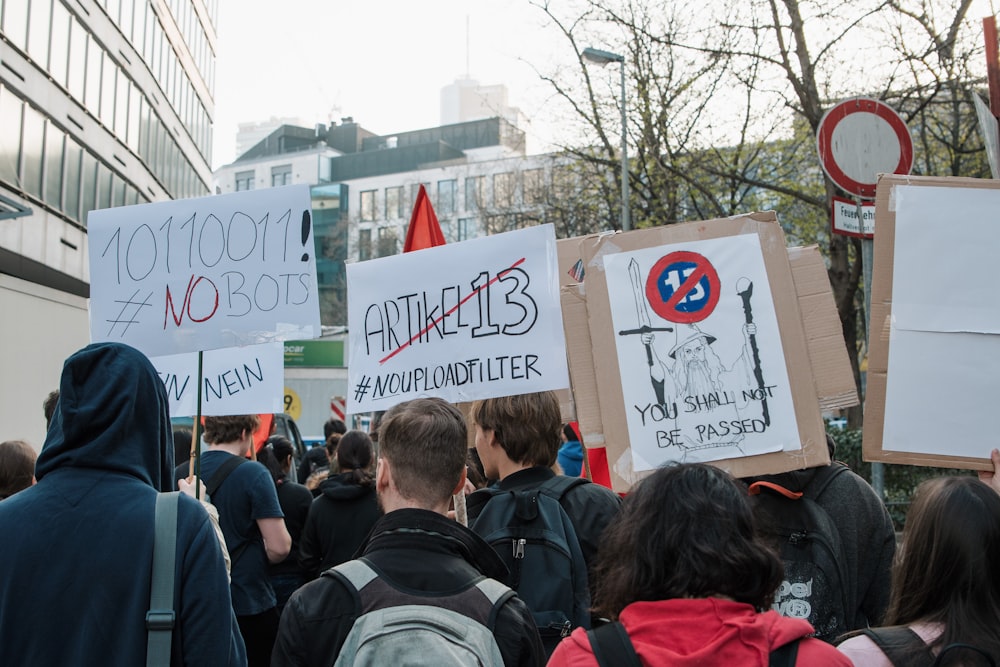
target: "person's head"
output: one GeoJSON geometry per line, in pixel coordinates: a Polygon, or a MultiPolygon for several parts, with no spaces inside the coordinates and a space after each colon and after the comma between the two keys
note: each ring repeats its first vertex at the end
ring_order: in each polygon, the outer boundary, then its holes
{"type": "Polygon", "coordinates": [[[351,472],[356,483],[363,486],[370,486],[374,484],[374,476],[371,466],[374,455],[373,443],[369,435],[365,432],[357,430],[352,430],[345,433],[341,438],[337,448],[336,457],[340,473],[351,472]]]}
{"type": "Polygon", "coordinates": [[[292,443],[287,437],[279,435],[272,435],[267,442],[277,462],[280,466],[283,474],[287,474],[291,466],[294,454],[294,448],[292,443]]]}
{"type": "Polygon", "coordinates": [[[285,472],[271,446],[263,446],[256,454],[256,458],[257,462],[263,465],[267,469],[276,485],[285,477],[285,472]]]}
{"type": "Polygon", "coordinates": [[[49,393],[43,403],[43,411],[46,422],[46,429],[48,429],[51,423],[55,411],[57,407],[59,396],[59,390],[57,389],[49,393]]]}
{"type": "Polygon", "coordinates": [[[475,401],[471,409],[471,417],[476,430],[476,446],[482,460],[487,478],[498,478],[496,454],[504,456],[514,463],[527,466],[551,467],[555,462],[561,439],[562,422],[559,402],[554,392],[548,391],[475,401]]]}
{"type": "Polygon", "coordinates": [[[581,441],[581,439],[574,429],[570,424],[564,424],[562,431],[562,437],[565,442],[581,441]]]}
{"type": "Polygon", "coordinates": [[[36,451],[27,443],[20,440],[13,440],[0,443],[0,501],[34,484],[34,472],[36,457],[36,451]]]}
{"type": "Polygon", "coordinates": [[[204,439],[206,443],[213,445],[230,444],[248,440],[247,448],[249,449],[254,431],[258,428],[260,423],[259,418],[255,413],[247,415],[237,415],[208,417],[204,417],[204,439]]]}
{"type": "Polygon", "coordinates": [[[602,612],[615,619],[624,607],[635,601],[653,601],[682,598],[725,597],[752,605],[759,610],[769,608],[782,577],[782,562],[758,537],[745,489],[724,471],[708,464],[679,464],[661,468],[639,482],[624,499],[620,520],[611,522],[601,538],[601,548],[595,570],[594,605],[602,612]]]}
{"type": "Polygon", "coordinates": [[[192,445],[192,441],[193,435],[191,430],[182,428],[173,431],[174,454],[175,465],[178,465],[190,459],[190,453],[192,445]]]}
{"type": "Polygon", "coordinates": [[[328,440],[333,433],[341,434],[341,435],[347,432],[346,424],[341,420],[337,418],[330,418],[325,422],[323,427],[324,439],[328,440]]]}
{"type": "Polygon", "coordinates": [[[945,645],[957,641],[964,641],[984,649],[1000,660],[1000,630],[996,626],[996,619],[1000,617],[1000,573],[996,569],[1000,559],[1000,495],[976,478],[955,476],[930,479],[920,484],[908,514],[902,542],[893,567],[892,592],[886,618],[886,624],[907,624],[920,620],[944,623],[945,631],[937,644],[945,645]]]}
{"type": "Polygon", "coordinates": [[[336,460],[336,454],[339,443],[342,437],[342,434],[334,432],[329,435],[326,440],[325,447],[328,458],[331,462],[336,460]]]}
{"type": "MultiPolygon", "coordinates": [[[[458,409],[444,400],[436,398],[421,398],[398,404],[386,412],[379,427],[380,458],[376,475],[380,499],[387,493],[396,497],[390,499],[398,505],[415,507],[445,512],[452,495],[460,491],[465,481],[465,465],[467,454],[467,428],[464,417],[458,409]]],[[[397,507],[384,506],[387,512],[397,507]]]]}

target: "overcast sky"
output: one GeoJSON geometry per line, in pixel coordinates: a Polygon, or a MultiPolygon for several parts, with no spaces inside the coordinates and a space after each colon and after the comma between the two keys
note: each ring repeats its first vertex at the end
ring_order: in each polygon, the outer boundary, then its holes
{"type": "Polygon", "coordinates": [[[238,123],[297,116],[310,125],[350,115],[368,130],[381,134],[437,126],[440,122],[440,89],[468,73],[482,84],[507,84],[510,104],[520,107],[538,127],[529,128],[529,152],[544,150],[551,137],[544,125],[550,91],[528,63],[545,64],[562,45],[559,35],[543,30],[544,13],[524,0],[359,0],[350,2],[325,0],[221,0],[219,13],[213,168],[235,160],[235,136],[238,123]]]}

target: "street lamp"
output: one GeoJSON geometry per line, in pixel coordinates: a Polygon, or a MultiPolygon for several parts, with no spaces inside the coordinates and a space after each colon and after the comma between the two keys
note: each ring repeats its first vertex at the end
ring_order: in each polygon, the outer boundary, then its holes
{"type": "Polygon", "coordinates": [[[622,200],[621,223],[622,231],[630,231],[631,227],[629,203],[629,180],[627,146],[627,125],[625,85],[625,59],[623,55],[588,47],[582,51],[583,58],[600,65],[604,65],[614,62],[620,63],[621,85],[621,147],[622,159],[621,196],[622,200]]]}

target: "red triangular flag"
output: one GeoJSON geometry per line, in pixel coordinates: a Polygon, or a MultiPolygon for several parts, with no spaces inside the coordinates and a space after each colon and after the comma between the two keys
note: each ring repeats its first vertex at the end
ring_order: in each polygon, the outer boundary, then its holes
{"type": "Polygon", "coordinates": [[[416,199],[407,231],[403,252],[408,252],[442,245],[446,243],[439,223],[423,184],[421,183],[416,199]]]}

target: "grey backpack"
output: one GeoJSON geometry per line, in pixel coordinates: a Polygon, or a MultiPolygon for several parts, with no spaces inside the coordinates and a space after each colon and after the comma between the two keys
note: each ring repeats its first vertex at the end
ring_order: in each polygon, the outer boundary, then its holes
{"type": "Polygon", "coordinates": [[[377,574],[366,560],[358,559],[336,566],[322,575],[336,577],[351,590],[356,590],[360,605],[359,615],[345,640],[334,667],[397,665],[439,667],[451,665],[492,667],[504,664],[493,631],[499,610],[514,594],[511,589],[496,581],[485,577],[458,594],[427,597],[409,594],[399,590],[377,574]]]}

